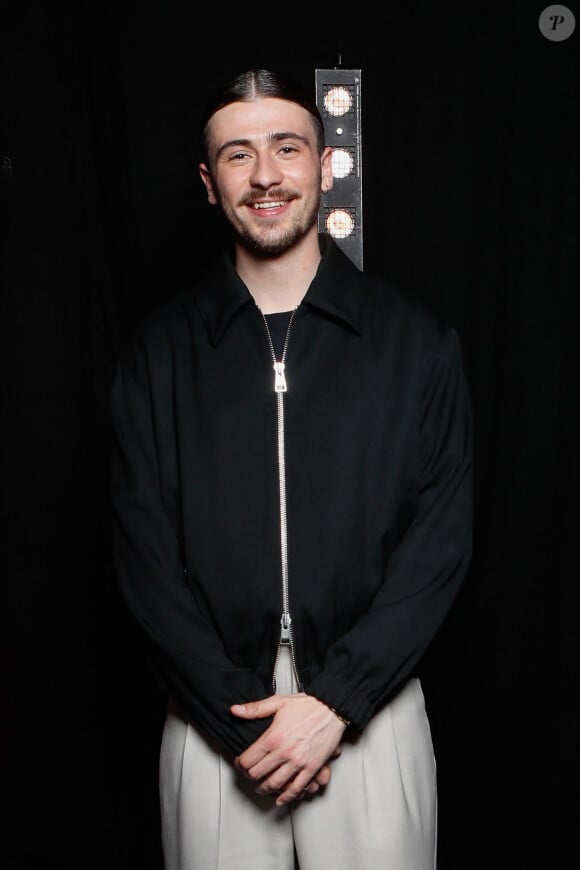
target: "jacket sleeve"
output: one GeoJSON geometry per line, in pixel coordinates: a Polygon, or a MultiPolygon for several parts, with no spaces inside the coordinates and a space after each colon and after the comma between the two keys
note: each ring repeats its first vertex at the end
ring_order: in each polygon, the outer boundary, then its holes
{"type": "Polygon", "coordinates": [[[127,367],[119,364],[114,377],[111,395],[112,426],[113,430],[111,476],[114,563],[117,580],[127,607],[146,637],[154,669],[172,698],[185,715],[236,756],[263,732],[271,720],[244,721],[236,718],[229,711],[230,704],[264,697],[271,693],[251,670],[238,667],[229,659],[211,622],[201,611],[186,583],[178,534],[163,505],[157,448],[158,430],[154,424],[148,383],[144,365],[127,367]]]}
{"type": "Polygon", "coordinates": [[[417,450],[419,473],[417,507],[412,520],[385,565],[381,584],[367,613],[355,623],[351,630],[329,648],[323,669],[306,688],[307,692],[323,700],[351,721],[355,728],[362,729],[375,712],[388,701],[414,671],[420,659],[443,622],[468,570],[472,546],[472,418],[470,401],[462,365],[459,343],[455,332],[449,329],[441,338],[437,351],[426,362],[420,395],[417,450]]]}

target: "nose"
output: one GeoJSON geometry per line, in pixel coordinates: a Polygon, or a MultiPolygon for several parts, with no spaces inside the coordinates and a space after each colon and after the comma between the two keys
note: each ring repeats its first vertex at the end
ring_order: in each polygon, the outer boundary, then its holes
{"type": "Polygon", "coordinates": [[[258,153],[255,157],[250,178],[250,182],[253,186],[262,188],[266,190],[275,185],[280,184],[283,176],[281,170],[274,157],[268,153],[258,153]]]}

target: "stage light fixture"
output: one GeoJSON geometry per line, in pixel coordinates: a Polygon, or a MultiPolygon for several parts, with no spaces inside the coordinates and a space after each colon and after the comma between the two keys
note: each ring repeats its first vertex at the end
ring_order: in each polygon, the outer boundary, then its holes
{"type": "Polygon", "coordinates": [[[325,220],[325,225],[329,233],[336,239],[344,239],[351,235],[354,229],[354,220],[350,213],[344,209],[332,209],[327,214],[325,220]]]}
{"type": "Polygon", "coordinates": [[[342,179],[351,174],[354,170],[354,162],[353,149],[341,148],[334,148],[332,152],[332,167],[333,177],[336,179],[342,179]]]}
{"type": "Polygon", "coordinates": [[[336,68],[332,69],[317,69],[315,74],[316,88],[316,102],[324,124],[326,144],[332,148],[332,170],[334,182],[332,188],[323,195],[318,217],[318,231],[330,234],[359,269],[363,269],[363,249],[361,135],[361,70],[336,68]]]}
{"type": "Polygon", "coordinates": [[[353,105],[353,97],[351,91],[344,87],[340,86],[330,88],[326,93],[324,97],[324,107],[329,114],[335,117],[342,116],[352,109],[353,105]]]}

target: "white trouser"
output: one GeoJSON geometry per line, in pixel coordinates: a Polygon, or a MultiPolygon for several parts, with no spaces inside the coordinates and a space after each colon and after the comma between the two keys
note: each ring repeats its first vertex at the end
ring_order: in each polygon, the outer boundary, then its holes
{"type": "MultiPolygon", "coordinates": [[[[332,776],[330,784],[316,795],[278,809],[271,795],[257,795],[251,782],[241,776],[195,727],[170,711],[165,722],[160,757],[160,785],[162,836],[166,870],[297,870],[402,870],[434,870],[436,846],[436,771],[430,732],[419,680],[411,679],[390,703],[373,718],[360,735],[345,733],[341,756],[331,762],[332,776]]],[[[291,690],[289,660],[283,657],[277,675],[278,692],[291,690]]]]}

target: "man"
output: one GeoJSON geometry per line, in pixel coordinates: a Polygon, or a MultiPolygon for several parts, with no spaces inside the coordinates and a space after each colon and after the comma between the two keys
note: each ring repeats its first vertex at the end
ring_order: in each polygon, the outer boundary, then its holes
{"type": "Polygon", "coordinates": [[[171,699],[161,747],[160,774],[163,846],[167,870],[199,868],[421,870],[434,866],[436,831],[435,762],[416,667],[446,615],[469,566],[471,529],[471,428],[469,404],[456,335],[384,282],[360,273],[329,237],[317,235],[320,194],[332,185],[331,158],[316,105],[273,72],[252,69],[232,81],[208,110],[200,174],[210,203],[220,207],[232,231],[232,244],[191,290],[172,301],[140,327],[122,354],[113,386],[115,548],[119,582],[129,609],[147,637],[154,663],[171,699]]]}

